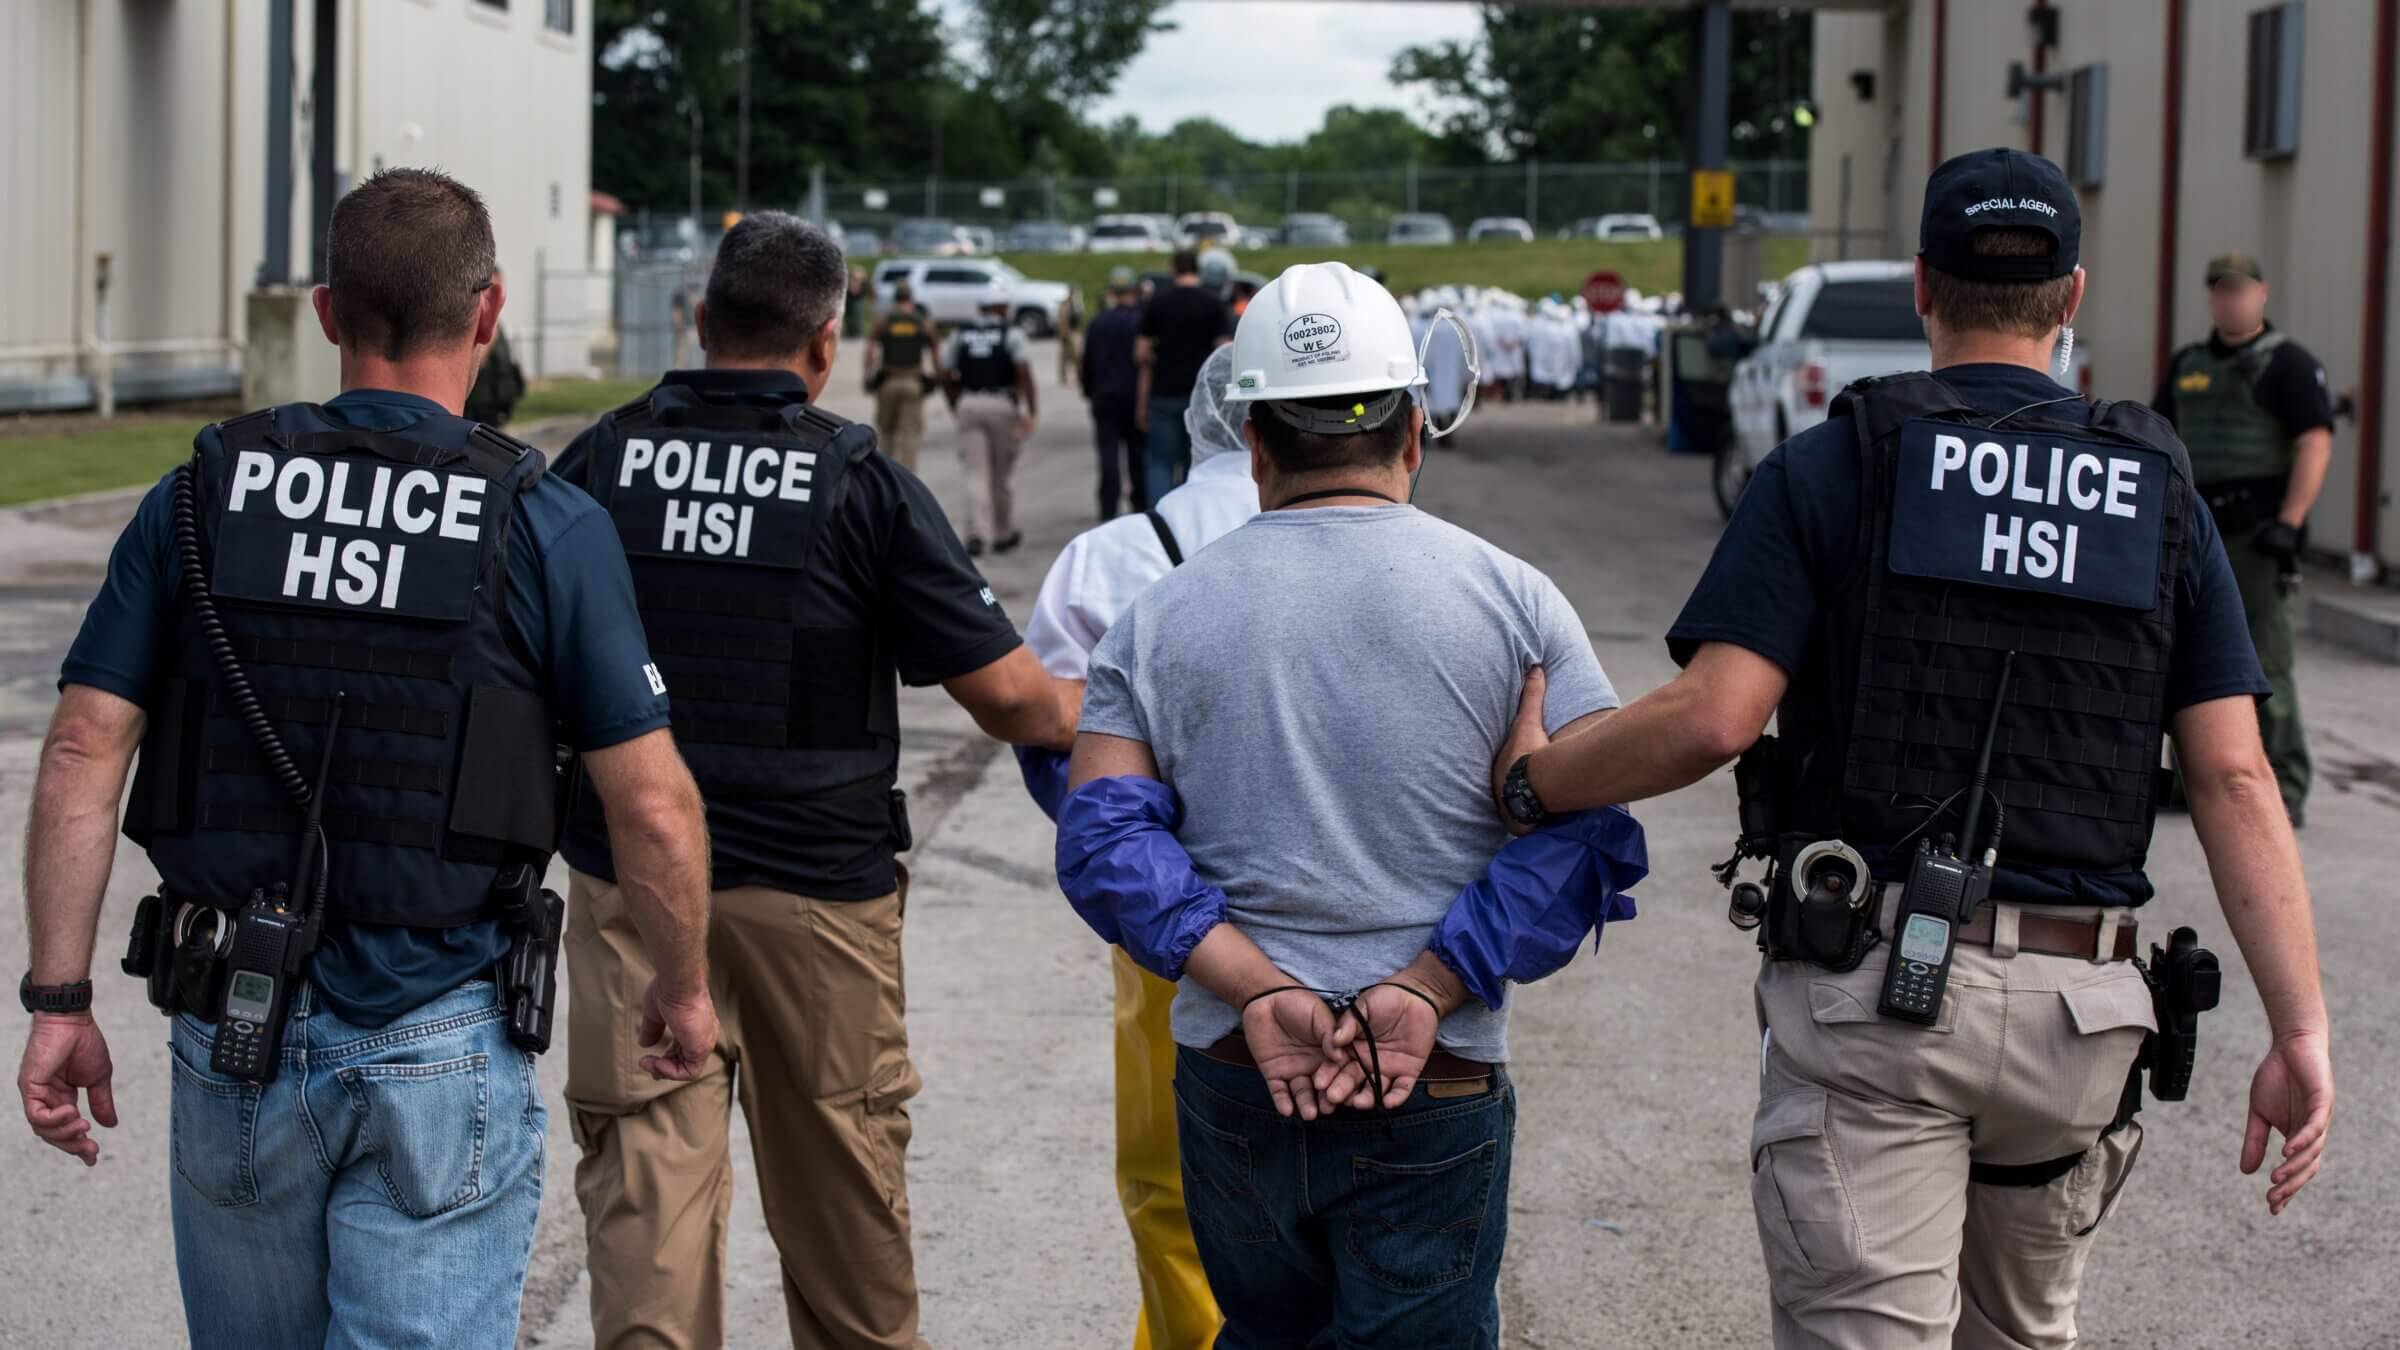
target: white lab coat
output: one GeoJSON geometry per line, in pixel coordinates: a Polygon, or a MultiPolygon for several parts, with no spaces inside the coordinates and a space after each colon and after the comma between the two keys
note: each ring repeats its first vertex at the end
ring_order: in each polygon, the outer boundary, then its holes
{"type": "MultiPolygon", "coordinates": [[[[1072,539],[1054,562],[1041,587],[1025,632],[1026,642],[1051,676],[1066,679],[1085,679],[1090,654],[1110,626],[1148,587],[1171,571],[1171,564],[1150,522],[1140,513],[1115,518],[1072,539]]],[[[1186,481],[1155,504],[1187,559],[1214,540],[1240,526],[1259,511],[1258,492],[1246,453],[1221,453],[1195,463],[1186,481]]]]}

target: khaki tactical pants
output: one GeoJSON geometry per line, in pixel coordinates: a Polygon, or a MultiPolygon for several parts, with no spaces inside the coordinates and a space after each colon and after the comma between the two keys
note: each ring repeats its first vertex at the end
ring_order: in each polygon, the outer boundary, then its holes
{"type": "Polygon", "coordinates": [[[716,1347],[725,1344],[724,1261],[732,1183],[728,1128],[737,1095],[751,1133],[763,1209],[780,1255],[791,1341],[795,1347],[922,1347],[903,1164],[912,1129],[904,1104],[920,1090],[905,1032],[901,937],[907,880],[897,893],[871,901],[831,903],[755,886],[714,892],[709,951],[711,987],[723,1029],[708,1071],[692,1083],[658,1082],[641,1070],[636,1039],[642,998],[654,971],[618,887],[574,873],[565,943],[570,984],[567,1099],[582,1156],[574,1177],[587,1228],[595,1342],[599,1347],[716,1347]]]}
{"type": "Polygon", "coordinates": [[[924,423],[924,384],[921,374],[914,372],[892,372],[887,375],[876,391],[875,426],[879,446],[885,453],[912,472],[916,471],[924,423]]]}
{"type": "Polygon", "coordinates": [[[1753,1203],[1771,1286],[1775,1346],[1872,1350],[1948,1346],[2046,1350],[2074,1344],[2076,1294],[2093,1232],[2112,1207],[2141,1147],[2138,1123],[2103,1136],[2154,1013],[2144,980],[2130,962],[2098,964],[2075,958],[1959,946],[1937,1026],[1925,1029],[1877,1015],[1887,941],[1854,972],[1838,975],[1798,961],[1765,963],[1755,989],[1762,1030],[1761,1093],[1750,1147],[1753,1203]],[[2045,1186],[2012,1186],[1972,1181],[1970,1165],[2027,1166],[2080,1154],[2078,1163],[2045,1186]]]}
{"type": "Polygon", "coordinates": [[[1019,449],[1017,404],[1004,393],[963,393],[957,403],[958,444],[967,493],[967,536],[995,543],[1014,531],[1012,477],[1019,449]]]}

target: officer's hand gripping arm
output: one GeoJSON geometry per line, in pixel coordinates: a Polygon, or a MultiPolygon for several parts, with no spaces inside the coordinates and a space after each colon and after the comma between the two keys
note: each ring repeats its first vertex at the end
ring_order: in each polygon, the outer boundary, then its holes
{"type": "Polygon", "coordinates": [[[2175,714],[2173,732],[2191,813],[2227,921],[2259,990],[2274,1040],[2254,1079],[2241,1161],[2242,1171],[2253,1172],[2264,1159],[2270,1129],[2284,1134],[2283,1159],[2271,1174],[2268,1205],[2276,1213],[2313,1177],[2320,1164],[2334,1097],[2328,1051],[2329,1027],[2319,976],[2313,920],[2300,857],[2275,777],[2260,741],[2254,701],[2246,695],[2193,704],[2175,714]]]}
{"type": "Polygon", "coordinates": [[[985,733],[1010,745],[1042,746],[1063,752],[1072,748],[1082,699],[1082,681],[1058,680],[1047,673],[1029,647],[1020,645],[1001,657],[971,672],[942,681],[943,689],[970,714],[985,733]]]}
{"type": "Polygon", "coordinates": [[[1554,814],[1634,802],[1688,786],[1738,757],[1763,731],[1790,681],[1784,670],[1766,657],[1730,642],[1704,642],[1686,669],[1665,685],[1634,701],[1588,731],[1565,737],[1531,756],[1527,778],[1543,805],[1554,814]]]}

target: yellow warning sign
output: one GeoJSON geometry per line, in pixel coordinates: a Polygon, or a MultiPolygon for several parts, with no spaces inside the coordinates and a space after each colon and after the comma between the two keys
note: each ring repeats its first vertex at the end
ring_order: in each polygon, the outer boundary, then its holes
{"type": "Polygon", "coordinates": [[[1695,169],[1691,171],[1691,202],[1688,227],[1700,229],[1724,229],[1733,227],[1735,199],[1733,172],[1726,170],[1695,169]]]}

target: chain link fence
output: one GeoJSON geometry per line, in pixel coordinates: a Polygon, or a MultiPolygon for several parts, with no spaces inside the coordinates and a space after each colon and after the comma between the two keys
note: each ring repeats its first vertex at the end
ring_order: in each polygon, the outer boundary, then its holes
{"type": "MultiPolygon", "coordinates": [[[[930,179],[914,183],[828,183],[817,202],[771,203],[841,225],[855,259],[894,250],[893,228],[904,219],[934,219],[1002,234],[1017,222],[1052,220],[1081,225],[1105,214],[1179,215],[1191,211],[1225,211],[1247,230],[1273,231],[1288,216],[1319,213],[1343,221],[1354,244],[1381,241],[1398,214],[1442,215],[1463,240],[1472,221],[1489,217],[1523,219],[1542,238],[1586,232],[1601,215],[1648,215],[1671,237],[1683,229],[1689,201],[1684,163],[1662,159],[1611,163],[1544,163],[1466,168],[1397,167],[1376,170],[987,181],[930,179]]],[[[689,319],[731,208],[707,208],[696,216],[684,211],[636,211],[619,221],[614,266],[587,270],[542,269],[535,290],[532,376],[598,372],[643,377],[698,359],[689,319]]],[[[1809,185],[1805,159],[1736,160],[1737,239],[1804,234],[1809,185]]],[[[1814,256],[1872,256],[1879,243],[1859,232],[1852,238],[1815,240],[1814,256]]]]}
{"type": "MultiPolygon", "coordinates": [[[[1402,167],[1339,172],[1240,173],[1106,178],[1046,178],[991,182],[932,179],[911,183],[827,185],[823,213],[850,228],[886,229],[902,218],[934,218],[998,228],[1026,219],[1083,223],[1100,214],[1180,214],[1196,211],[1225,211],[1246,226],[1271,226],[1290,214],[1328,214],[1342,221],[1357,242],[1381,238],[1394,215],[1424,213],[1443,215],[1462,233],[1473,220],[1488,217],[1523,218],[1540,236],[1568,230],[1577,222],[1609,214],[1646,213],[1672,229],[1686,217],[1685,166],[1678,160],[1609,163],[1549,163],[1463,168],[1402,167]]],[[[1806,160],[1735,161],[1738,199],[1765,217],[1806,212],[1808,189],[1806,160]]]]}

